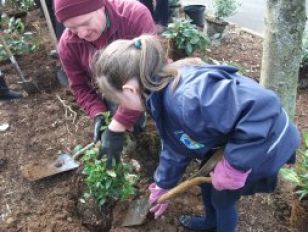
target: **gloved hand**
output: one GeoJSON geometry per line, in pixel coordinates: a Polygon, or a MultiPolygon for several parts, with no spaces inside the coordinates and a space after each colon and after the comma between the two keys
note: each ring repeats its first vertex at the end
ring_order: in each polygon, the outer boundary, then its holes
{"type": "Polygon", "coordinates": [[[108,127],[103,133],[101,137],[101,141],[102,145],[99,154],[97,158],[100,159],[104,156],[102,155],[107,155],[107,169],[112,169],[113,160],[114,158],[116,162],[120,162],[120,156],[123,149],[124,141],[125,137],[124,132],[116,132],[110,131],[108,127]]]}
{"type": "Polygon", "coordinates": [[[94,130],[93,141],[95,145],[101,138],[101,137],[103,130],[101,129],[105,122],[104,116],[100,114],[101,115],[97,115],[94,120],[95,125],[94,126],[94,130]]]}
{"type": "Polygon", "coordinates": [[[225,190],[236,190],[242,188],[245,184],[247,178],[251,171],[252,170],[249,170],[245,172],[243,172],[232,167],[227,160],[223,159],[224,160],[219,161],[215,168],[214,167],[214,171],[209,174],[212,178],[212,184],[214,188],[220,191],[225,190]]]}
{"type": "Polygon", "coordinates": [[[156,219],[162,215],[166,210],[167,209],[170,202],[169,200],[161,203],[157,203],[157,201],[162,195],[168,191],[168,190],[160,188],[160,187],[155,184],[157,183],[152,183],[149,187],[150,192],[149,201],[152,206],[152,207],[150,210],[150,212],[154,213],[154,218],[156,219]]]}

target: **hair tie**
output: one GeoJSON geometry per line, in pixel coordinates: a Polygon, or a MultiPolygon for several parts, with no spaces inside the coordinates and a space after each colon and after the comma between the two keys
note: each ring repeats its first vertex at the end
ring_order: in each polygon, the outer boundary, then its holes
{"type": "Polygon", "coordinates": [[[134,47],[138,49],[141,49],[142,46],[141,41],[140,39],[135,39],[134,42],[134,47]]]}

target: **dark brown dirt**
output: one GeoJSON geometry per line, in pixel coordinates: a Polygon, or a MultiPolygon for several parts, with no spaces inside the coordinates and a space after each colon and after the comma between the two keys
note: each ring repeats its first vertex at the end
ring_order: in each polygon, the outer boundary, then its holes
{"type": "MultiPolygon", "coordinates": [[[[41,26],[44,44],[37,53],[18,57],[23,72],[37,81],[42,90],[41,94],[31,95],[19,100],[0,103],[0,124],[7,122],[11,125],[8,131],[0,133],[0,231],[13,232],[71,232],[103,231],[100,226],[109,227],[100,223],[112,223],[111,231],[116,232],[166,231],[171,232],[180,232],[185,230],[178,224],[177,217],[183,213],[199,214],[203,212],[200,196],[199,188],[193,188],[181,196],[173,200],[171,205],[166,214],[160,220],[155,220],[150,216],[143,226],[132,228],[121,228],[120,223],[130,202],[117,202],[113,211],[113,221],[108,216],[111,209],[106,209],[101,212],[91,202],[85,209],[80,203],[79,198],[81,197],[80,176],[77,171],[66,173],[35,182],[28,182],[22,177],[20,168],[30,162],[54,160],[59,152],[72,149],[78,144],[88,145],[92,138],[92,122],[77,106],[70,92],[59,87],[55,79],[56,61],[51,60],[47,55],[52,46],[48,43],[48,35],[42,18],[33,17],[34,22],[41,26]],[[56,96],[64,100],[77,114],[76,118],[63,105],[56,96]]],[[[241,199],[239,205],[239,217],[238,232],[254,231],[278,232],[283,231],[297,231],[291,228],[289,221],[292,200],[291,189],[286,183],[281,183],[276,192],[268,195],[262,194],[241,199]]],[[[213,46],[208,50],[208,55],[217,60],[239,65],[242,72],[255,79],[259,77],[262,52],[262,39],[233,27],[229,29],[220,46],[213,46]]],[[[150,123],[146,131],[139,137],[137,149],[133,154],[128,155],[124,159],[135,158],[141,163],[141,179],[138,185],[141,194],[146,195],[148,185],[152,180],[152,175],[158,160],[159,141],[155,133],[154,126],[150,123]]],[[[308,90],[302,90],[298,93],[296,122],[302,130],[308,130],[308,90]]],[[[21,90],[16,84],[16,75],[9,65],[5,63],[4,68],[11,88],[21,90]]],[[[196,165],[193,164],[188,170],[192,170],[196,165]]]]}

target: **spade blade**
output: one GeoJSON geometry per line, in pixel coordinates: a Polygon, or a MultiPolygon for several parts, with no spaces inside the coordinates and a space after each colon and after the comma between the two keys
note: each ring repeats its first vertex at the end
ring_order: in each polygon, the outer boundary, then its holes
{"type": "Polygon", "coordinates": [[[34,181],[47,177],[52,176],[57,174],[75,169],[79,167],[80,163],[72,158],[73,157],[68,154],[62,154],[58,156],[58,157],[55,161],[47,163],[36,162],[26,165],[21,168],[22,175],[28,180],[30,181],[34,181]]]}
{"type": "Polygon", "coordinates": [[[122,223],[123,228],[124,227],[135,226],[143,224],[147,217],[147,215],[151,207],[148,198],[140,198],[142,199],[137,199],[133,201],[130,205],[127,213],[122,223]]]}

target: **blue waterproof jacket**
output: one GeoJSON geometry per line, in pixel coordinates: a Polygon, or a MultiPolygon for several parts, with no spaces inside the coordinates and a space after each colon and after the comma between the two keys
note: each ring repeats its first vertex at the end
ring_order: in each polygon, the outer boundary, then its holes
{"type": "Polygon", "coordinates": [[[161,91],[151,93],[147,99],[146,104],[149,111],[156,124],[162,141],[162,145],[159,164],[154,175],[155,182],[159,187],[167,189],[175,186],[181,177],[190,161],[195,158],[204,159],[209,150],[225,145],[224,157],[233,167],[244,171],[252,169],[247,181],[270,177],[276,175],[280,167],[290,159],[300,144],[300,136],[298,130],[289,119],[275,93],[262,87],[252,79],[239,75],[236,68],[229,66],[216,66],[212,65],[190,66],[184,66],[180,67],[181,79],[174,91],[171,84],[161,91]]]}

